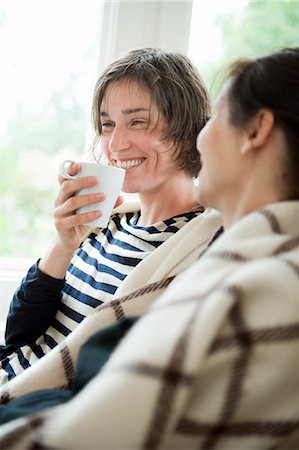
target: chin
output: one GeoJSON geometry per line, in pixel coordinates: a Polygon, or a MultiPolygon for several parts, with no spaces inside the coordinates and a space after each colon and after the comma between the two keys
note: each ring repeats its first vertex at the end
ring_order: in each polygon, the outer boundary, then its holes
{"type": "Polygon", "coordinates": [[[199,181],[199,184],[196,189],[196,199],[198,203],[203,204],[204,198],[205,198],[203,186],[202,186],[199,181]]]}
{"type": "Polygon", "coordinates": [[[204,187],[199,185],[196,191],[196,199],[199,204],[205,207],[213,207],[212,205],[213,201],[212,203],[209,193],[204,189],[204,187]]]}

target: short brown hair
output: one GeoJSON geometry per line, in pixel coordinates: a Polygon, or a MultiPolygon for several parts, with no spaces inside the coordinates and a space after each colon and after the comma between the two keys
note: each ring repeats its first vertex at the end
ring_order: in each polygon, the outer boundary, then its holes
{"type": "Polygon", "coordinates": [[[177,52],[168,52],[154,48],[144,48],[131,51],[123,57],[109,65],[99,78],[95,86],[92,110],[93,124],[98,137],[101,135],[100,107],[106,90],[109,84],[122,80],[133,80],[149,89],[152,100],[166,119],[168,124],[163,137],[173,139],[175,144],[174,159],[178,166],[192,177],[196,177],[200,169],[200,158],[196,146],[196,139],[199,132],[204,126],[210,117],[210,103],[208,93],[203,81],[195,67],[187,57],[177,52]]]}

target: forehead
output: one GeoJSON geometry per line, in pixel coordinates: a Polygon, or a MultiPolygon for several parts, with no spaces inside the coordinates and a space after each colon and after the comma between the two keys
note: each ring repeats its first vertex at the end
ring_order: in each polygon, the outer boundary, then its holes
{"type": "Polygon", "coordinates": [[[134,80],[122,80],[116,82],[110,83],[106,89],[100,107],[101,111],[108,113],[113,111],[124,110],[138,110],[136,109],[152,111],[155,106],[153,103],[149,88],[134,80]]]}

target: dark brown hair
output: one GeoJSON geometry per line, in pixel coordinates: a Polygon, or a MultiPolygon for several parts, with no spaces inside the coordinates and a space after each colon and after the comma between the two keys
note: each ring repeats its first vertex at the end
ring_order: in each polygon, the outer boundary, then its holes
{"type": "Polygon", "coordinates": [[[98,80],[95,87],[92,110],[93,124],[98,137],[101,135],[100,107],[106,90],[111,83],[123,80],[133,80],[150,90],[152,101],[164,116],[168,124],[162,138],[173,140],[175,144],[174,159],[178,166],[192,177],[197,177],[200,167],[199,153],[196,148],[196,139],[199,132],[206,123],[210,116],[210,104],[207,90],[197,70],[186,56],[176,52],[168,52],[153,48],[142,48],[144,49],[133,50],[107,67],[98,80]]]}
{"type": "Polygon", "coordinates": [[[299,199],[299,185],[298,181],[299,175],[299,48],[284,48],[265,56],[253,60],[245,59],[238,60],[230,67],[228,84],[226,92],[230,113],[230,122],[234,125],[240,127],[246,126],[251,118],[263,107],[273,112],[277,125],[283,130],[287,144],[288,152],[285,158],[285,177],[283,181],[287,194],[288,199],[299,199]]]}

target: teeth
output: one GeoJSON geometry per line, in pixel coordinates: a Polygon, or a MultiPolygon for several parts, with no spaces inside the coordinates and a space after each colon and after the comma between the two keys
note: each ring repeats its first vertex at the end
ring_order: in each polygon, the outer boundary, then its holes
{"type": "Polygon", "coordinates": [[[142,159],[135,159],[137,160],[121,161],[116,161],[117,168],[118,167],[125,169],[131,168],[131,167],[140,165],[143,161],[142,159]]]}

